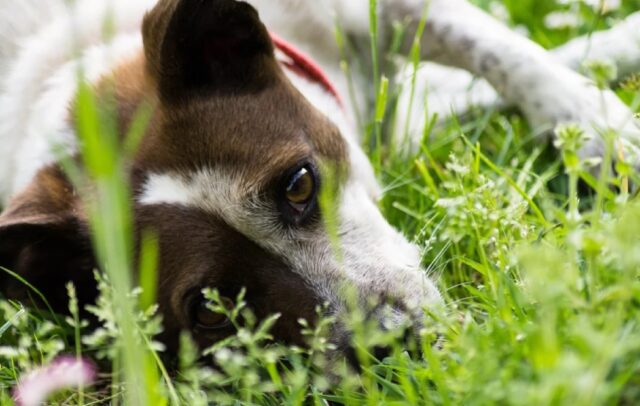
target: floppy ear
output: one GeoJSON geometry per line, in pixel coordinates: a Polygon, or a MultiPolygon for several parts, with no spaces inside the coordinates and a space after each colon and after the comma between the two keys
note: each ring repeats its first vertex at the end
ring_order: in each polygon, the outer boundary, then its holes
{"type": "Polygon", "coordinates": [[[193,95],[208,95],[214,92],[224,93],[253,92],[259,91],[273,81],[279,70],[270,35],[260,20],[257,11],[247,3],[233,0],[161,0],[154,9],[146,15],[143,25],[144,46],[148,70],[158,85],[161,97],[166,101],[193,95]]]}
{"type": "MultiPolygon", "coordinates": [[[[40,172],[30,186],[13,200],[6,211],[0,217],[0,266],[14,272],[41,292],[55,311],[66,312],[68,301],[65,285],[71,280],[77,287],[78,297],[81,303],[92,301],[96,295],[96,285],[93,277],[94,261],[87,227],[74,212],[74,193],[59,170],[51,167],[40,172]]],[[[0,269],[0,287],[3,294],[9,299],[18,300],[28,304],[31,298],[38,300],[37,296],[21,281],[0,269]]]]}

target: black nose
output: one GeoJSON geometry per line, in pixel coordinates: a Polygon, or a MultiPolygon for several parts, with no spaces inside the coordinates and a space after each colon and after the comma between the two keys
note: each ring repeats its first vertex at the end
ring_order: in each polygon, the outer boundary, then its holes
{"type": "MultiPolygon", "coordinates": [[[[350,344],[347,349],[344,351],[345,357],[349,365],[358,373],[362,372],[362,365],[356,349],[350,344]]],[[[372,357],[371,361],[381,361],[391,355],[393,350],[388,346],[376,346],[371,349],[365,351],[368,355],[372,357]]]]}
{"type": "MultiPolygon", "coordinates": [[[[381,361],[393,354],[394,348],[399,348],[403,350],[419,350],[420,346],[418,340],[411,327],[404,329],[397,341],[389,345],[377,345],[363,350],[360,354],[367,358],[367,363],[374,363],[377,361],[381,361]]],[[[343,339],[343,344],[338,346],[343,352],[348,363],[355,371],[362,372],[362,367],[361,362],[363,361],[358,354],[358,350],[354,346],[352,336],[348,336],[343,339]]]]}

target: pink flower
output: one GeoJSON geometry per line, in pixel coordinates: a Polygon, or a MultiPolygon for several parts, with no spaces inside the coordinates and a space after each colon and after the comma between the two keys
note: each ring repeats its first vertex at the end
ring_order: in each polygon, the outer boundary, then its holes
{"type": "Polygon", "coordinates": [[[14,391],[14,399],[17,406],[39,406],[54,392],[64,389],[90,385],[94,381],[96,374],[96,367],[89,361],[70,356],[62,356],[53,361],[50,365],[44,366],[33,371],[22,377],[14,391]]]}

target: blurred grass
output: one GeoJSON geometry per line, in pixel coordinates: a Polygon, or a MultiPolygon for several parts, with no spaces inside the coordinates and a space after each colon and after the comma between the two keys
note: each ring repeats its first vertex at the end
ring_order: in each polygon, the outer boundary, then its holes
{"type": "MultiPolygon", "coordinates": [[[[159,330],[148,290],[141,296],[142,309],[131,299],[133,259],[127,256],[130,234],[130,219],[116,157],[122,151],[113,139],[87,141],[86,165],[94,170],[91,179],[105,187],[93,217],[97,248],[103,262],[120,266],[106,268],[108,279],[101,282],[103,297],[94,310],[107,326],[93,335],[82,330],[83,342],[77,351],[76,331],[68,325],[54,325],[45,315],[0,301],[0,324],[0,405],[11,404],[8,393],[20,374],[64,351],[103,357],[114,369],[110,390],[85,388],[84,393],[68,392],[53,399],[53,404],[106,403],[144,405],[166,404],[323,405],[328,401],[348,405],[396,405],[413,404],[472,405],[631,405],[640,403],[640,206],[635,195],[620,194],[621,176],[601,178],[605,187],[596,192],[577,181],[588,176],[583,164],[572,159],[581,134],[566,129],[560,151],[536,140],[520,115],[511,111],[475,111],[463,120],[424,130],[435,135],[414,155],[405,155],[393,146],[380,144],[390,120],[404,120],[407,112],[389,117],[393,96],[377,73],[374,82],[378,99],[373,117],[361,116],[370,131],[370,156],[386,188],[381,207],[389,221],[423,247],[424,266],[436,280],[448,303],[447,314],[428,314],[420,351],[394,343],[394,355],[382,361],[367,360],[360,377],[340,368],[331,377],[324,374],[327,320],[316,326],[300,325],[311,344],[309,349],[285,348],[268,343],[267,324],[255,322],[238,301],[248,323],[235,337],[207,352],[225,367],[215,371],[198,365],[199,355],[187,334],[182,339],[179,374],[168,377],[151,338],[159,330]],[[440,336],[441,349],[430,346],[440,336]],[[122,367],[126,371],[124,379],[117,374],[122,367]]],[[[604,14],[583,2],[547,0],[474,1],[515,26],[523,27],[537,42],[550,49],[576,36],[607,26],[640,7],[639,0],[623,0],[620,7],[604,14]],[[553,30],[545,22],[550,12],[573,13],[577,25],[553,30]]],[[[87,140],[102,126],[89,92],[85,94],[78,113],[85,118],[87,140]]],[[[150,236],[143,265],[145,286],[153,285],[154,243],[150,236]]],[[[640,96],[638,87],[630,86],[618,90],[629,104],[640,96]]],[[[207,292],[215,304],[215,292],[207,292]]]]}

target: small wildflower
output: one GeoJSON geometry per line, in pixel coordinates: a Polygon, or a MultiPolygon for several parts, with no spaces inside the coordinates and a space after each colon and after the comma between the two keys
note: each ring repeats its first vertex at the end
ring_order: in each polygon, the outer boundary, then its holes
{"type": "Polygon", "coordinates": [[[587,74],[595,83],[599,89],[604,89],[608,87],[609,83],[615,80],[618,76],[618,72],[617,65],[612,60],[589,60],[584,63],[583,67],[587,74]]]}
{"type": "Polygon", "coordinates": [[[620,8],[621,4],[621,0],[584,0],[585,5],[586,4],[596,11],[603,12],[601,13],[606,13],[620,8]]]}
{"type": "Polygon", "coordinates": [[[632,74],[621,83],[620,86],[623,90],[631,92],[639,92],[640,90],[640,74],[632,74]]]}
{"type": "Polygon", "coordinates": [[[76,387],[87,386],[93,383],[96,375],[96,368],[92,363],[86,360],[68,356],[62,356],[55,360],[49,365],[42,367],[31,372],[22,378],[19,382],[14,392],[14,399],[18,406],[36,406],[40,405],[53,393],[60,390],[76,387]]]}
{"type": "Polygon", "coordinates": [[[502,3],[498,2],[492,2],[490,5],[489,10],[492,16],[493,16],[499,20],[504,22],[508,22],[510,18],[510,14],[509,11],[502,3]]]}
{"type": "Polygon", "coordinates": [[[564,124],[557,126],[555,130],[556,138],[553,145],[557,148],[573,152],[577,152],[588,141],[592,138],[589,134],[584,131],[578,124],[572,123],[564,124]]]}
{"type": "MultiPolygon", "coordinates": [[[[582,3],[592,8],[593,10],[603,12],[609,12],[620,8],[621,4],[621,0],[582,0],[582,3]]],[[[558,5],[570,5],[576,2],[574,0],[557,0],[558,5]]]]}
{"type": "Polygon", "coordinates": [[[580,21],[578,15],[573,12],[565,12],[559,11],[557,12],[552,12],[546,16],[544,22],[545,26],[549,29],[560,29],[573,28],[578,26],[580,21]]]}

